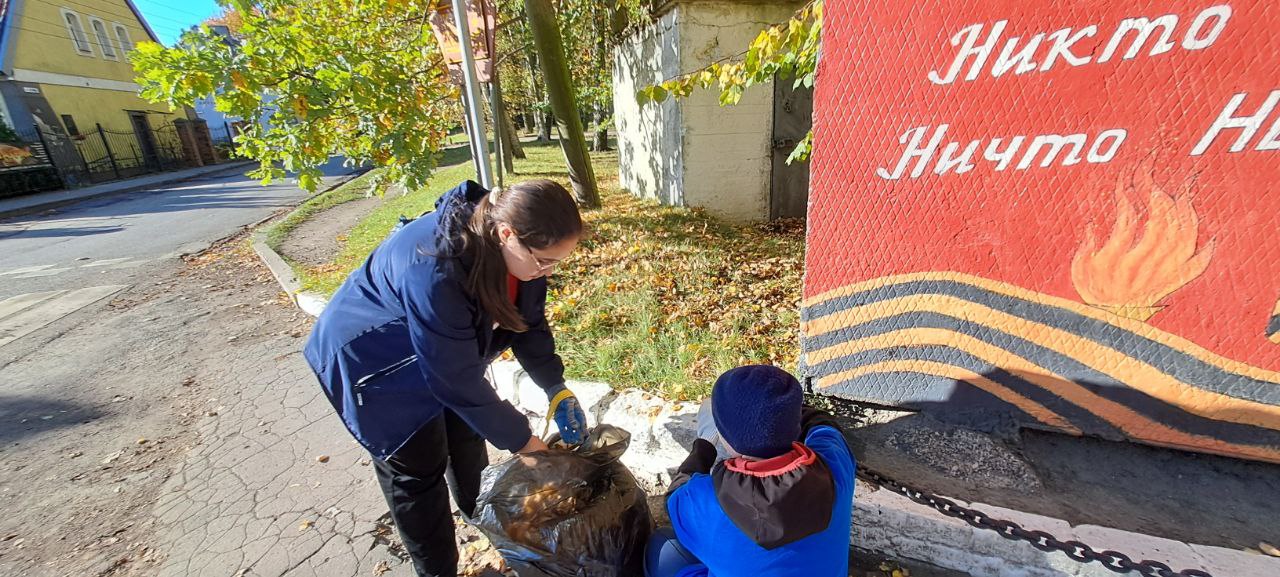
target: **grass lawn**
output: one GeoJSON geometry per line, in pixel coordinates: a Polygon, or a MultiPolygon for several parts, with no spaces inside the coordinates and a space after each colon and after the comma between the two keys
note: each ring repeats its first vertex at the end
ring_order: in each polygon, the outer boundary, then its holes
{"type": "Polygon", "coordinates": [[[304,202],[283,220],[268,229],[266,236],[266,243],[274,250],[279,252],[281,244],[291,231],[314,215],[336,205],[366,197],[374,173],[368,172],[363,175],[351,180],[332,190],[311,197],[304,202]]]}
{"type": "MultiPolygon", "coordinates": [[[[592,154],[605,207],[583,213],[591,232],[579,249],[554,274],[547,312],[571,378],[604,381],[619,387],[639,387],[676,399],[697,399],[707,394],[714,379],[721,371],[748,362],[769,362],[794,370],[798,339],[798,307],[802,274],[803,224],[795,222],[734,226],[695,210],[667,207],[635,198],[618,187],[616,152],[592,154]]],[[[473,175],[471,165],[465,162],[440,169],[427,187],[388,200],[346,235],[340,254],[332,264],[300,271],[305,289],[330,294],[385,236],[401,214],[414,216],[430,208],[439,195],[473,175]]],[[[516,161],[517,176],[508,175],[508,181],[543,177],[569,184],[559,146],[525,143],[528,159],[516,161]]],[[[465,147],[449,153],[467,155],[465,147]]]]}

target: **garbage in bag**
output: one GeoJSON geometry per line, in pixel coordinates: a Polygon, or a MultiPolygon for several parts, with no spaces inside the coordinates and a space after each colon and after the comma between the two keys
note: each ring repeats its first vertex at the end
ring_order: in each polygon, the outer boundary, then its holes
{"type": "Polygon", "coordinates": [[[481,494],[472,520],[520,577],[629,577],[642,575],[644,550],[654,525],[645,494],[630,471],[618,461],[629,445],[630,433],[617,427],[603,424],[592,429],[584,445],[571,449],[551,443],[552,450],[514,457],[487,468],[482,475],[481,494]]]}

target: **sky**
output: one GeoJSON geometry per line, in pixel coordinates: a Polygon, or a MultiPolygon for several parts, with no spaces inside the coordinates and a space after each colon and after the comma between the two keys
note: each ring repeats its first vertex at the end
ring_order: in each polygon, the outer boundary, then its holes
{"type": "Polygon", "coordinates": [[[163,44],[170,47],[183,31],[220,12],[220,8],[215,0],[133,0],[135,6],[140,10],[150,26],[163,44]]]}

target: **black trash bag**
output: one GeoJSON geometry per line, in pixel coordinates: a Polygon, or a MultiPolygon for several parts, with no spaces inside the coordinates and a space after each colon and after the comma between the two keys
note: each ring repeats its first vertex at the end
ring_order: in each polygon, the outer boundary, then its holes
{"type": "Polygon", "coordinates": [[[630,471],[618,461],[629,445],[630,435],[626,430],[602,424],[591,431],[586,444],[574,449],[553,446],[551,450],[512,458],[485,469],[473,521],[520,577],[633,577],[642,575],[644,550],[654,525],[645,494],[630,471]]]}

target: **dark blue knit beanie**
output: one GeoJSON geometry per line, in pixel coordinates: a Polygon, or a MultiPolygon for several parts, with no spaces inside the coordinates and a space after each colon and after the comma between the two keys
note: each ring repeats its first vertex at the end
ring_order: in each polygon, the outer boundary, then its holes
{"type": "Polygon", "coordinates": [[[802,389],[798,381],[790,374],[780,368],[764,365],[751,365],[732,369],[721,375],[714,385],[712,393],[712,413],[720,436],[736,451],[746,456],[764,459],[775,457],[790,451],[793,443],[800,440],[801,428],[802,389]]]}

